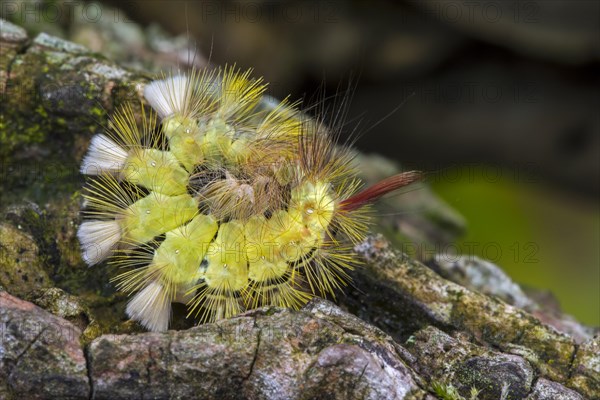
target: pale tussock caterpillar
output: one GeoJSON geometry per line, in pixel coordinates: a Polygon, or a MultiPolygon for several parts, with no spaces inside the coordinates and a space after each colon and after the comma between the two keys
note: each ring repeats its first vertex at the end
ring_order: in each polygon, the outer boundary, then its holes
{"type": "Polygon", "coordinates": [[[132,107],[126,105],[115,113],[106,132],[93,138],[81,168],[83,173],[91,176],[86,193],[86,219],[78,230],[84,260],[91,266],[106,259],[123,269],[114,279],[120,289],[133,295],[127,307],[127,314],[153,332],[168,329],[172,302],[186,302],[189,312],[204,321],[226,318],[248,309],[266,305],[299,308],[314,296],[331,294],[349,281],[348,271],[359,262],[352,248],[364,238],[371,217],[367,206],[383,195],[420,179],[420,173],[409,172],[390,177],[362,191],[349,147],[341,145],[321,122],[308,118],[298,110],[297,104],[286,101],[265,108],[264,94],[266,86],[261,79],[252,79],[250,71],[240,72],[234,66],[216,70],[197,69],[185,74],[165,76],[147,85],[143,95],[154,111],[143,111],[139,125],[132,107]]]}

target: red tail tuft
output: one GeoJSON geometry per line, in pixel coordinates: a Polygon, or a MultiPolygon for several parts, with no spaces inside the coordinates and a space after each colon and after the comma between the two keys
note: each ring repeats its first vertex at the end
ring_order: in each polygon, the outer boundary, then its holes
{"type": "Polygon", "coordinates": [[[351,211],[359,208],[367,204],[372,203],[384,195],[405,186],[422,179],[423,175],[420,171],[409,171],[386,178],[353,196],[341,202],[340,208],[346,211],[351,211]]]}

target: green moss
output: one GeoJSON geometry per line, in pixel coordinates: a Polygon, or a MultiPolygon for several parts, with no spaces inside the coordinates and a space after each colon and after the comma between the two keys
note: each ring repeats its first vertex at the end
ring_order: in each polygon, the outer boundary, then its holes
{"type": "MultiPolygon", "coordinates": [[[[573,315],[583,323],[593,326],[600,326],[600,303],[597,296],[600,277],[600,254],[597,250],[600,210],[593,198],[588,201],[576,196],[571,197],[539,182],[533,185],[526,179],[510,179],[514,172],[503,170],[503,178],[493,182],[486,178],[486,165],[474,170],[472,165],[448,173],[463,179],[455,180],[434,179],[432,184],[437,193],[443,197],[469,221],[469,228],[466,236],[454,244],[459,248],[466,249],[473,254],[493,261],[504,269],[514,281],[533,287],[550,289],[556,296],[565,312],[573,315]],[[500,248],[502,252],[496,253],[493,248],[500,248]],[[568,236],[562,232],[574,232],[568,236]]],[[[522,168],[518,168],[513,174],[527,172],[522,168]]]]}
{"type": "Polygon", "coordinates": [[[18,71],[15,78],[8,82],[3,101],[3,108],[7,111],[0,116],[0,138],[3,145],[0,149],[0,158],[4,160],[17,149],[24,146],[42,142],[50,128],[47,112],[41,104],[36,103],[36,97],[37,89],[34,77],[41,65],[45,65],[45,56],[36,54],[27,57],[27,61],[22,59],[13,65],[13,70],[18,71]]]}
{"type": "Polygon", "coordinates": [[[462,396],[459,395],[455,388],[451,385],[446,385],[436,382],[432,383],[432,388],[435,393],[439,399],[446,400],[463,400],[462,396]]]}
{"type": "Polygon", "coordinates": [[[431,383],[431,388],[438,398],[442,400],[477,400],[479,395],[480,391],[473,387],[471,388],[469,397],[467,398],[461,396],[457,389],[451,384],[447,384],[435,381],[431,383]]]}
{"type": "Polygon", "coordinates": [[[0,226],[0,261],[2,268],[0,271],[0,284],[10,293],[18,297],[27,298],[30,293],[36,289],[50,286],[51,282],[45,270],[44,259],[40,254],[40,250],[34,237],[9,224],[2,223],[0,226]]]}
{"type": "Polygon", "coordinates": [[[97,117],[101,117],[105,116],[106,113],[105,110],[99,107],[95,107],[90,110],[91,114],[97,117]]]}
{"type": "Polygon", "coordinates": [[[103,91],[105,77],[89,74],[82,74],[80,70],[97,59],[77,57],[58,51],[41,50],[34,48],[17,58],[13,64],[11,78],[7,84],[3,109],[7,111],[2,116],[0,122],[0,135],[3,145],[0,149],[0,158],[9,162],[12,154],[25,151],[33,144],[45,143],[49,147],[63,150],[74,135],[65,135],[66,131],[70,133],[95,132],[98,128],[98,122],[106,118],[106,110],[98,105],[106,95],[103,91]]]}
{"type": "Polygon", "coordinates": [[[270,307],[266,309],[265,314],[266,315],[268,316],[276,314],[279,312],[280,312],[280,310],[274,307],[270,307]]]}
{"type": "Polygon", "coordinates": [[[532,326],[525,330],[518,343],[529,348],[535,353],[535,357],[529,357],[527,360],[533,363],[539,368],[541,373],[553,380],[560,382],[565,382],[568,378],[571,361],[576,349],[574,342],[566,336],[550,330],[532,318],[532,326]]]}
{"type": "MultiPolygon", "coordinates": [[[[10,171],[0,184],[0,188],[3,192],[3,204],[9,204],[24,198],[39,203],[44,203],[62,193],[71,193],[81,186],[76,165],[80,156],[75,145],[78,135],[97,132],[106,117],[106,110],[97,104],[107,95],[103,92],[104,83],[103,78],[81,73],[79,69],[69,63],[71,54],[34,49],[19,56],[13,64],[13,70],[5,95],[4,111],[0,116],[0,159],[4,169],[10,171]]],[[[78,65],[93,61],[84,58],[78,65]]]]}
{"type": "Polygon", "coordinates": [[[48,113],[47,112],[44,108],[43,106],[39,105],[36,107],[36,111],[42,118],[46,118],[48,117],[48,113]]]}
{"type": "Polygon", "coordinates": [[[43,142],[47,127],[37,122],[33,122],[20,115],[13,114],[9,120],[3,115],[0,116],[0,142],[3,144],[0,147],[0,159],[8,161],[8,156],[20,147],[43,142]]]}

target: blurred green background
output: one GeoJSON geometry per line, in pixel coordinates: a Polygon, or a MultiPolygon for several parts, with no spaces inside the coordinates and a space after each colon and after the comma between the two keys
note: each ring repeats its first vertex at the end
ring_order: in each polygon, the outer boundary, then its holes
{"type": "Polygon", "coordinates": [[[565,192],[549,184],[529,184],[519,183],[509,177],[498,175],[499,168],[462,167],[448,172],[457,181],[435,180],[432,185],[436,192],[465,217],[468,223],[467,234],[455,244],[458,248],[490,260],[499,265],[517,282],[533,288],[550,290],[559,300],[563,309],[587,324],[596,326],[600,324],[599,305],[600,259],[598,247],[600,242],[599,226],[600,212],[596,201],[581,195],[565,192]]]}

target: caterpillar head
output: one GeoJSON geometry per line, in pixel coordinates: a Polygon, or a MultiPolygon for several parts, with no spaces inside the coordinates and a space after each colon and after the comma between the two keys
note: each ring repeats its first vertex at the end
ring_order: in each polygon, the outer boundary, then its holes
{"type": "Polygon", "coordinates": [[[349,149],[336,143],[323,125],[302,115],[295,105],[286,101],[273,105],[264,99],[265,86],[260,79],[251,79],[250,74],[229,67],[219,70],[194,70],[187,74],[166,76],[147,85],[143,94],[153,110],[141,112],[141,123],[130,105],[123,106],[112,118],[107,131],[94,137],[80,169],[90,177],[86,192],[86,219],[79,228],[78,234],[85,262],[92,266],[106,259],[122,268],[114,280],[119,288],[133,295],[127,307],[127,314],[150,330],[161,331],[168,328],[172,302],[182,302],[202,321],[212,321],[234,315],[246,309],[267,305],[298,308],[316,295],[332,295],[348,281],[348,272],[357,262],[352,246],[363,239],[369,222],[368,205],[382,195],[419,179],[419,173],[406,173],[390,178],[362,191],[349,149]]]}

